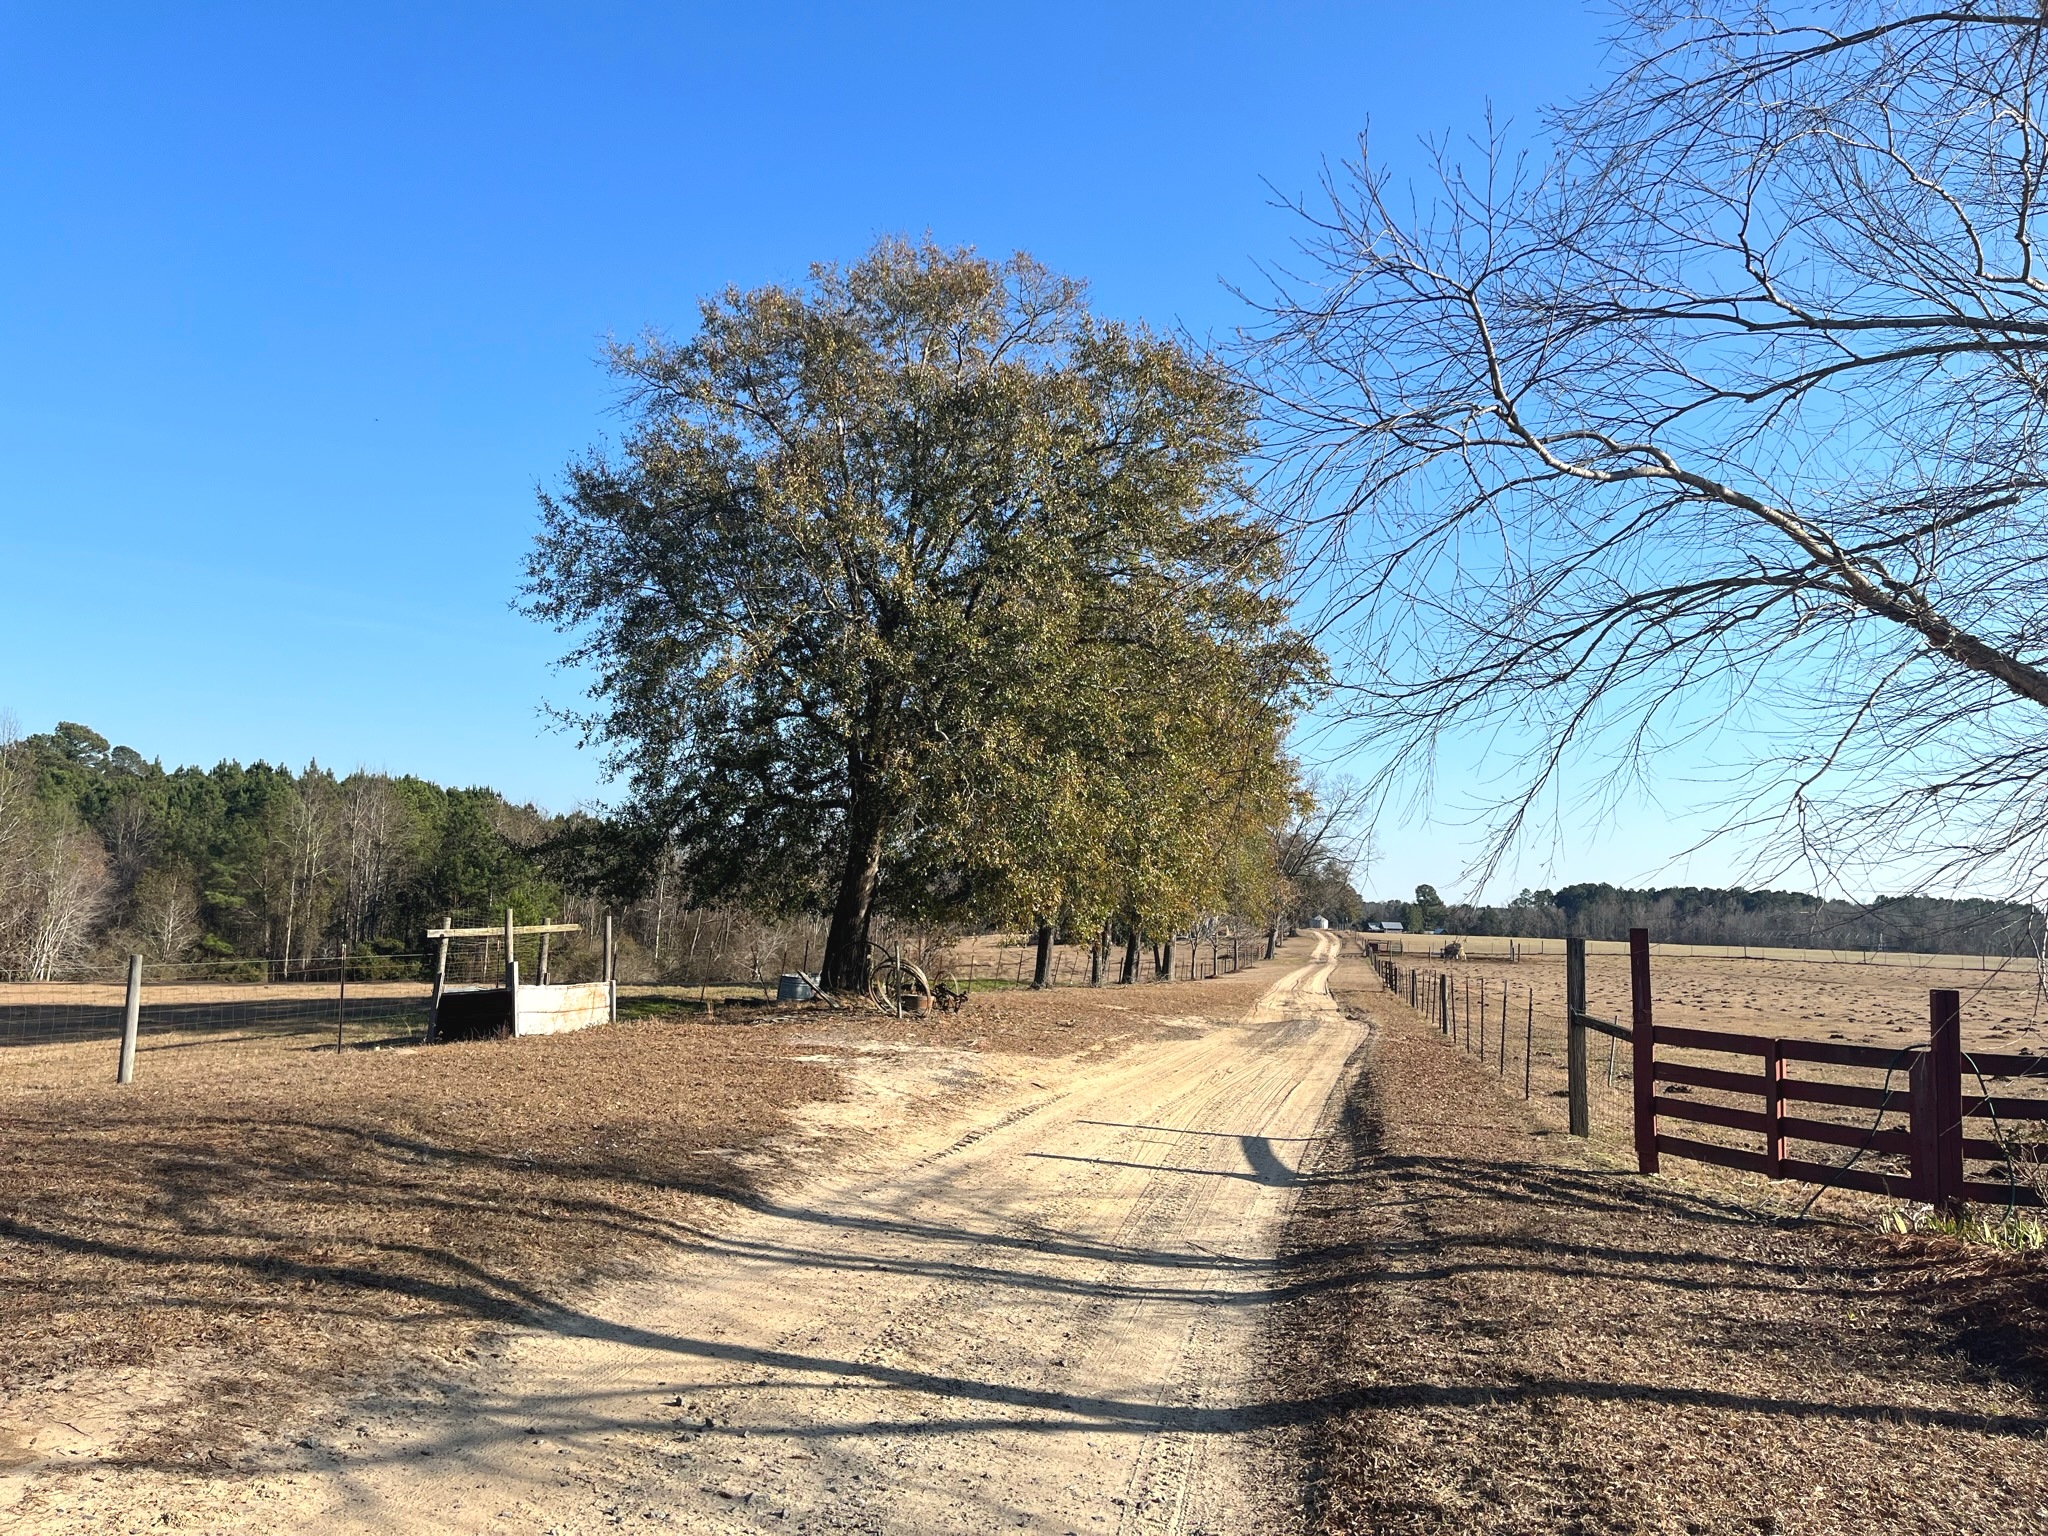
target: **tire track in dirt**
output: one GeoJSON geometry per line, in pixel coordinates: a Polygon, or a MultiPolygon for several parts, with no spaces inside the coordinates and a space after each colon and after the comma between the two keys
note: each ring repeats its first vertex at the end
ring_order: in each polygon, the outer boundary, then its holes
{"type": "Polygon", "coordinates": [[[1244,1019],[1191,1021],[1184,1037],[1135,1047],[1112,1061],[1032,1069],[1039,1081],[953,1125],[909,1136],[885,1168],[816,1179],[696,1235],[655,1272],[509,1341],[500,1361],[447,1384],[435,1401],[360,1405],[294,1468],[248,1481],[197,1522],[218,1530],[577,1533],[630,1525],[698,1532],[1116,1532],[1123,1536],[1224,1536],[1285,1530],[1289,1491],[1274,1498],[1240,1450],[1264,1405],[1256,1355],[1298,1172],[1315,1150],[1323,1108],[1362,1034],[1328,996],[1337,937],[1319,934],[1312,961],[1283,976],[1244,1019]]]}
{"type": "Polygon", "coordinates": [[[586,1326],[524,1341],[498,1380],[477,1385],[461,1413],[393,1434],[313,1489],[326,1527],[392,1530],[583,1531],[647,1517],[682,1530],[1268,1532],[1276,1520],[1224,1446],[1246,1425],[1253,1339],[1294,1174],[1319,1128],[1313,1122],[1358,1035],[1327,997],[1333,935],[1246,1019],[1138,1052],[1062,1085],[1054,1101],[992,1108],[984,1134],[955,1134],[939,1156],[909,1157],[899,1172],[828,1185],[744,1219],[661,1279],[615,1298],[586,1326]]]}

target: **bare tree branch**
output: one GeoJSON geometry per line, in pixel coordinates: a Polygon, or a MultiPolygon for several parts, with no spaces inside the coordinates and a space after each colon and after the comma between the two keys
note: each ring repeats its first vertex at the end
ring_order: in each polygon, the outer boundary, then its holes
{"type": "Polygon", "coordinates": [[[1299,260],[1271,277],[1251,349],[1270,409],[1276,471],[1359,716],[1375,722],[1382,787],[1426,779],[1447,732],[1486,732],[1513,762],[1490,809],[1482,880],[1559,789],[1605,794],[1681,742],[1720,754],[1730,775],[1723,821],[1775,872],[1800,861],[1834,879],[1975,882],[2032,898],[2048,869],[2048,518],[2048,290],[2036,270],[2032,227],[2048,170],[2042,18],[1967,6],[1922,13],[1858,3],[1816,13],[1652,6],[1631,19],[1623,66],[1605,90],[1555,117],[1543,153],[1515,150],[1492,128],[1462,156],[1436,145],[1426,199],[1393,184],[1365,146],[1306,203],[1299,260]]]}

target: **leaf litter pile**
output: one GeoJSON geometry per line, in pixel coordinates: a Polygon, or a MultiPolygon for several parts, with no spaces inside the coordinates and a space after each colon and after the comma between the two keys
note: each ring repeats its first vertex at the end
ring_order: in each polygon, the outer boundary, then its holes
{"type": "Polygon", "coordinates": [[[1801,1536],[1840,1532],[1971,1532],[2048,1529],[2048,1283],[2038,1262],[1941,1238],[1881,1236],[1850,1223],[1804,1223],[1688,1169],[1651,1181],[1561,1134],[1379,991],[1346,997],[1376,1023],[1340,1123],[1302,1189],[1269,1343],[1302,1490],[1302,1521],[1311,1532],[1739,1532],[1801,1536]]]}

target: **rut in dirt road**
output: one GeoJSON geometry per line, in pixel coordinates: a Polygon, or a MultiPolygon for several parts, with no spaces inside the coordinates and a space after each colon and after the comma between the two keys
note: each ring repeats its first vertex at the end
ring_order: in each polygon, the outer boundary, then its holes
{"type": "Polygon", "coordinates": [[[518,1340],[502,1368],[430,1417],[380,1425],[328,1473],[296,1484],[287,1500],[309,1525],[387,1531],[584,1531],[649,1520],[693,1531],[1274,1532],[1289,1494],[1260,1486],[1256,1342],[1296,1181],[1361,1032],[1329,999],[1336,936],[1318,935],[1316,953],[1239,1022],[1191,1022],[1184,1038],[1146,1046],[994,1114],[952,1143],[882,1174],[822,1183],[706,1235],[660,1277],[616,1294],[572,1324],[518,1340]]]}

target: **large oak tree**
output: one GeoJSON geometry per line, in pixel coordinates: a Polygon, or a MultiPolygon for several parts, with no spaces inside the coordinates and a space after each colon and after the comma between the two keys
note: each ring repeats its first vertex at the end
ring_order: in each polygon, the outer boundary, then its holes
{"type": "Polygon", "coordinates": [[[527,591],[530,610],[575,636],[568,660],[594,673],[593,707],[577,718],[631,787],[630,819],[673,848],[696,897],[830,913],[823,979],[834,990],[863,985],[875,912],[1052,904],[1103,885],[1099,853],[1129,715],[1188,709],[1187,690],[1215,678],[1235,704],[1271,711],[1313,667],[1263,588],[1275,573],[1273,531],[1248,508],[1238,470],[1250,443],[1248,398],[1226,372],[1178,342],[1092,317],[1080,286],[1021,255],[1002,261],[891,239],[848,268],[819,266],[803,286],[732,290],[704,302],[694,338],[614,346],[608,361],[627,389],[633,425],[617,448],[574,462],[559,493],[545,495],[527,591]]]}

